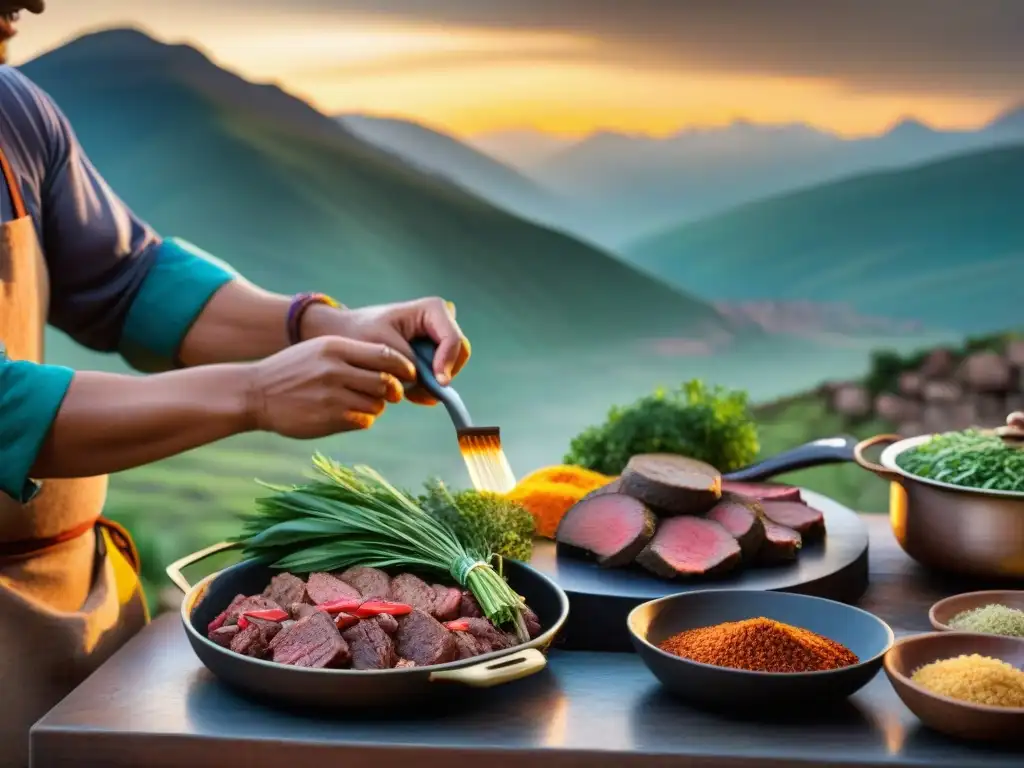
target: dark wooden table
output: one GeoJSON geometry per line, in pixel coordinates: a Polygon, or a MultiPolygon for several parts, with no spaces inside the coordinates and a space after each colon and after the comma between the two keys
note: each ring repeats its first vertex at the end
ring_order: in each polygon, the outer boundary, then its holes
{"type": "MultiPolygon", "coordinates": [[[[423,717],[382,720],[299,716],[260,706],[229,691],[208,674],[191,651],[176,615],[159,618],[35,726],[31,734],[33,767],[219,768],[232,764],[249,768],[284,768],[301,765],[342,765],[346,768],[450,768],[454,765],[494,768],[539,765],[561,768],[737,768],[780,768],[797,765],[1021,768],[1024,754],[950,740],[921,726],[895,695],[882,673],[839,710],[791,720],[780,716],[769,722],[738,721],[687,709],[667,696],[634,654],[553,651],[547,671],[509,686],[470,694],[465,708],[423,717]]],[[[934,581],[899,551],[883,517],[870,517],[872,585],[860,604],[889,622],[898,635],[928,630],[927,609],[936,599],[977,586],[934,581]]]]}

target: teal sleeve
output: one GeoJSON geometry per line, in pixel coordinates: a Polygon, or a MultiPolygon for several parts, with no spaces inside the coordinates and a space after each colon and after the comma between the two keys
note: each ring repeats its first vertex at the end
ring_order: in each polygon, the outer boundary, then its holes
{"type": "Polygon", "coordinates": [[[65,396],[74,374],[72,370],[63,367],[10,360],[0,351],[0,491],[21,503],[29,502],[38,491],[39,485],[29,478],[29,474],[65,396]]]}
{"type": "Polygon", "coordinates": [[[176,368],[179,348],[189,330],[216,291],[238,276],[227,265],[187,242],[174,238],[165,240],[158,246],[155,260],[132,303],[123,326],[118,351],[131,366],[142,372],[156,372],[176,368]]]}

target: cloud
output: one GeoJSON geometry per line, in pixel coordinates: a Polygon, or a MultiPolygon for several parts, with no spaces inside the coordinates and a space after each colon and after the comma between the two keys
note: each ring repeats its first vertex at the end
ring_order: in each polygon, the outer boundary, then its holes
{"type": "MultiPolygon", "coordinates": [[[[291,0],[288,12],[368,16],[395,21],[464,27],[566,32],[591,36],[601,43],[593,54],[605,61],[729,74],[830,78],[854,90],[895,93],[968,94],[975,97],[1024,97],[1024,2],[1018,0],[499,0],[291,0]]],[[[281,8],[280,3],[269,0],[244,0],[245,7],[281,8]]]]}

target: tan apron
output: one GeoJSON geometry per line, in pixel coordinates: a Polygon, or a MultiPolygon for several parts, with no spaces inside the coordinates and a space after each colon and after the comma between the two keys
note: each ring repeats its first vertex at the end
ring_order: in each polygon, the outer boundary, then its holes
{"type": "MultiPolygon", "coordinates": [[[[5,702],[0,717],[0,768],[22,768],[28,764],[29,727],[90,674],[149,620],[138,577],[138,556],[126,531],[100,517],[107,492],[106,476],[76,479],[46,480],[35,498],[24,506],[0,492],[0,694],[5,702]]],[[[28,216],[18,181],[0,149],[0,164],[11,198],[15,219],[0,225],[0,337],[11,359],[41,362],[49,296],[48,275],[32,219],[28,216]]]]}

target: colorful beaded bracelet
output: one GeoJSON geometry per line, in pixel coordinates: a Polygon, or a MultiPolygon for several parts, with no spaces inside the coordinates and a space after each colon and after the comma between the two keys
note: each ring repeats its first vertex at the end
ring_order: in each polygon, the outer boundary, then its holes
{"type": "Polygon", "coordinates": [[[311,292],[297,294],[292,298],[287,315],[287,331],[289,343],[293,345],[302,342],[301,327],[302,317],[309,308],[316,304],[322,304],[334,308],[342,308],[341,304],[329,296],[322,293],[311,292]]]}

